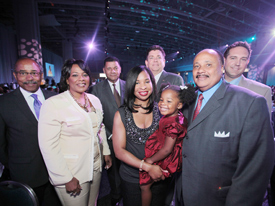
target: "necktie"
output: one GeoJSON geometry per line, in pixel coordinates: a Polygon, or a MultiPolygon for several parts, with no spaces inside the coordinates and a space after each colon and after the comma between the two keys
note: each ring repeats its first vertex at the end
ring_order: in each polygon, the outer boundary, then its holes
{"type": "Polygon", "coordinates": [[[38,99],[37,95],[35,94],[30,95],[34,98],[34,108],[37,118],[38,119],[39,119],[39,115],[41,106],[42,104],[38,99]]]}
{"type": "Polygon", "coordinates": [[[200,111],[202,103],[203,98],[203,94],[200,94],[198,99],[196,107],[194,112],[193,119],[194,120],[196,118],[200,111]]]}
{"type": "Polygon", "coordinates": [[[113,84],[114,88],[114,94],[115,100],[118,106],[119,108],[120,106],[120,97],[117,90],[116,89],[116,84],[113,84]]]}

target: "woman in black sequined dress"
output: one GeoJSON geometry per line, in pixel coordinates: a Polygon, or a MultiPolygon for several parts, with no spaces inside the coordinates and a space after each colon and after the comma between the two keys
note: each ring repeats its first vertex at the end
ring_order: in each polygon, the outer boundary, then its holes
{"type": "Polygon", "coordinates": [[[123,206],[141,206],[141,193],[139,185],[139,170],[143,170],[149,173],[153,180],[159,183],[153,185],[152,190],[153,196],[151,205],[158,206],[164,205],[167,186],[164,181],[159,181],[164,179],[161,169],[158,165],[152,165],[143,161],[145,154],[144,149],[146,141],[151,134],[153,134],[158,127],[159,119],[160,119],[157,104],[158,103],[154,102],[156,93],[156,86],[154,77],[150,70],[144,66],[136,66],[129,71],[126,81],[125,103],[116,113],[114,118],[113,133],[112,139],[115,153],[117,158],[121,160],[120,173],[122,180],[122,186],[123,206]]]}

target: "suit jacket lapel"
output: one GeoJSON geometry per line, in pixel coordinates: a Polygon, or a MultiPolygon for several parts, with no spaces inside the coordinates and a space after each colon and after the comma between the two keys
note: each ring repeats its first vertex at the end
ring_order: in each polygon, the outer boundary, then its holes
{"type": "Polygon", "coordinates": [[[187,125],[190,125],[192,121],[193,117],[194,110],[196,105],[196,101],[193,102],[193,103],[189,105],[188,110],[188,120],[189,124],[187,125]]]}
{"type": "Polygon", "coordinates": [[[221,106],[220,99],[222,99],[224,96],[227,89],[228,85],[224,84],[226,83],[224,81],[219,88],[217,90],[212,96],[200,112],[197,116],[195,120],[193,122],[192,120],[190,117],[190,115],[193,119],[194,105],[192,111],[189,110],[190,125],[189,124],[188,130],[190,130],[192,129],[206,118],[211,114],[218,108],[221,106]],[[191,111],[191,116],[190,114],[191,111]]]}
{"type": "Polygon", "coordinates": [[[167,75],[167,73],[164,69],[158,81],[157,86],[157,90],[158,92],[160,88],[162,83],[163,83],[164,80],[167,75]]]}
{"type": "Polygon", "coordinates": [[[46,93],[45,90],[41,89],[43,90],[41,90],[45,98],[46,99],[47,99],[53,95],[50,95],[50,93],[46,93]]]}
{"type": "Polygon", "coordinates": [[[114,95],[110,87],[109,83],[107,79],[105,79],[104,82],[103,87],[103,91],[101,91],[105,93],[106,91],[106,96],[112,98],[112,101],[110,101],[111,104],[115,106],[117,106],[116,102],[115,101],[114,95]]]}
{"type": "Polygon", "coordinates": [[[38,122],[36,118],[30,109],[29,106],[26,101],[24,97],[19,88],[19,87],[13,92],[15,93],[13,93],[16,99],[15,104],[17,104],[18,107],[20,112],[21,112],[26,116],[28,120],[32,122],[33,124],[37,125],[38,122]]]}
{"type": "Polygon", "coordinates": [[[241,79],[238,85],[239,86],[244,87],[246,84],[246,80],[244,76],[242,75],[241,79]]]}
{"type": "Polygon", "coordinates": [[[124,102],[124,98],[125,88],[125,82],[122,82],[119,78],[120,84],[120,90],[121,102],[121,106],[124,102]]]}

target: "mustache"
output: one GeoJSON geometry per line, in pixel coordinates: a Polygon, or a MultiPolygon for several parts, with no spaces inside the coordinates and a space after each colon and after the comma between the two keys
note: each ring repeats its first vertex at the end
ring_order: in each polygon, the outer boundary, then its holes
{"type": "Polygon", "coordinates": [[[37,84],[39,82],[35,81],[27,81],[23,82],[23,84],[37,84]]]}
{"type": "Polygon", "coordinates": [[[199,74],[195,76],[197,77],[195,78],[204,77],[209,77],[209,75],[203,74],[199,74]]]}

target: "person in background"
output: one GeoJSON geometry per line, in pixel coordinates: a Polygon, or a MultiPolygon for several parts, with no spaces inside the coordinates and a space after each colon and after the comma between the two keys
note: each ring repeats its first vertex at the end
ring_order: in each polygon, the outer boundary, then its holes
{"type": "Polygon", "coordinates": [[[66,91],[47,100],[42,107],[38,127],[38,133],[39,145],[49,173],[50,179],[63,205],[68,206],[91,206],[96,205],[100,185],[103,156],[106,163],[106,167],[111,167],[112,163],[110,155],[110,151],[107,142],[105,128],[103,122],[103,115],[102,106],[98,98],[91,94],[85,93],[90,84],[89,67],[81,60],[68,59],[63,65],[60,83],[62,87],[66,91]]]}
{"type": "Polygon", "coordinates": [[[272,103],[271,88],[268,86],[256,81],[247,78],[243,76],[243,74],[249,63],[252,51],[249,44],[246,42],[238,41],[232,44],[233,45],[228,46],[224,53],[224,61],[225,59],[224,69],[225,73],[224,74],[224,79],[231,84],[246,88],[252,91],[265,97],[265,98],[267,102],[270,113],[271,113],[272,109],[272,103]]]}
{"type": "Polygon", "coordinates": [[[33,60],[28,58],[22,58],[16,62],[13,74],[19,85],[19,87],[10,93],[0,96],[0,162],[5,166],[5,170],[9,171],[11,180],[12,180],[24,183],[30,186],[37,195],[40,205],[46,205],[50,206],[55,205],[61,205],[59,200],[53,187],[50,183],[48,173],[39,148],[38,141],[38,133],[37,131],[40,108],[46,99],[54,95],[55,93],[39,89],[43,72],[41,66],[33,60]]]}
{"type": "Polygon", "coordinates": [[[165,59],[166,54],[164,50],[161,46],[157,45],[153,45],[147,49],[147,51],[145,63],[146,67],[150,69],[154,76],[156,81],[157,87],[157,92],[159,92],[161,84],[164,83],[168,83],[168,82],[172,85],[176,85],[180,86],[184,84],[182,77],[178,75],[173,73],[167,72],[164,69],[166,60],[165,59]]]}
{"type": "Polygon", "coordinates": [[[111,189],[111,205],[116,205],[119,201],[121,197],[121,179],[119,173],[120,160],[118,160],[115,156],[113,148],[112,135],[113,121],[115,113],[122,104],[123,104],[124,100],[125,81],[121,80],[119,77],[121,72],[121,68],[119,60],[115,57],[109,57],[105,58],[104,63],[103,71],[106,75],[107,79],[96,84],[90,88],[89,92],[99,98],[101,102],[103,109],[104,113],[103,124],[104,122],[109,147],[111,151],[112,163],[112,167],[107,170],[108,177],[111,189]]]}
{"type": "Polygon", "coordinates": [[[183,108],[183,113],[190,121],[188,125],[186,136],[183,141],[182,150],[183,161],[182,168],[182,180],[177,182],[177,192],[182,191],[181,194],[177,193],[177,200],[181,199],[181,204],[185,206],[223,206],[227,205],[238,206],[250,206],[261,205],[270,178],[274,163],[274,149],[273,134],[267,104],[264,97],[244,88],[227,83],[222,79],[224,60],[221,53],[212,49],[204,49],[197,54],[193,62],[193,78],[198,88],[196,101],[188,107],[183,108]]]}

